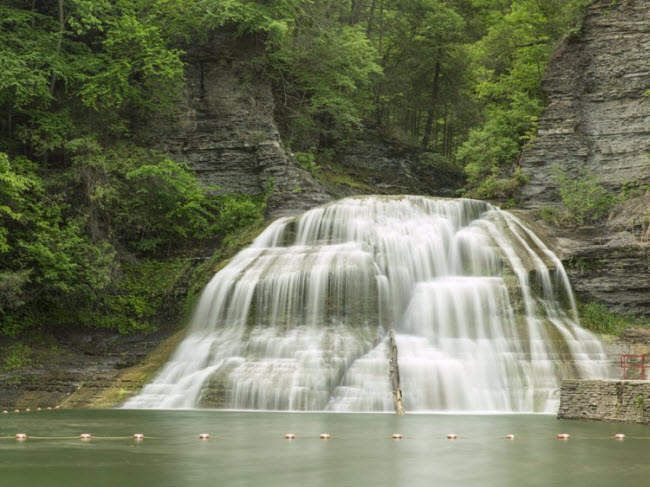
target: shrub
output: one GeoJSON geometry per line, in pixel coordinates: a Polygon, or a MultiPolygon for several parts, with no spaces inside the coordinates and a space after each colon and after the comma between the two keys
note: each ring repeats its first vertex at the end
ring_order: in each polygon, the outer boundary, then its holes
{"type": "Polygon", "coordinates": [[[590,223],[594,223],[607,216],[617,201],[617,197],[609,193],[593,174],[589,173],[586,168],[581,168],[577,177],[569,175],[567,171],[559,167],[554,167],[551,172],[552,178],[557,185],[559,194],[566,209],[564,213],[557,213],[557,220],[565,224],[581,226],[590,223]]]}
{"type": "Polygon", "coordinates": [[[593,302],[579,305],[580,318],[580,322],[585,328],[602,333],[617,335],[625,328],[633,324],[633,322],[619,315],[612,313],[604,304],[593,302]]]}
{"type": "Polygon", "coordinates": [[[2,368],[5,371],[9,371],[26,366],[31,362],[30,355],[31,357],[31,348],[21,343],[15,343],[5,350],[2,368]]]}

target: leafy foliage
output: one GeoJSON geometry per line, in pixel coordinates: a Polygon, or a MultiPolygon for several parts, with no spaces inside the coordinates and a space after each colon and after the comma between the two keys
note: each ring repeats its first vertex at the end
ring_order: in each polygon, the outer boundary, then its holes
{"type": "Polygon", "coordinates": [[[612,313],[602,304],[594,302],[581,304],[579,308],[581,325],[589,329],[602,333],[617,335],[625,328],[633,325],[636,323],[622,316],[612,313]]]}
{"type": "Polygon", "coordinates": [[[552,176],[558,188],[563,203],[566,208],[565,212],[547,208],[542,210],[542,216],[547,219],[553,219],[561,223],[578,226],[593,223],[607,216],[619,198],[615,195],[609,193],[599,182],[595,176],[582,167],[577,177],[570,175],[564,170],[556,166],[552,171],[552,176]]]}
{"type": "MultiPolygon", "coordinates": [[[[184,82],[182,47],[203,42],[214,29],[249,37],[265,47],[253,64],[260,74],[274,80],[284,140],[295,150],[302,165],[318,177],[345,180],[345,173],[337,174],[334,154],[366,126],[420,150],[419,163],[445,181],[459,181],[464,170],[470,196],[513,200],[524,179],[515,162],[522,145],[535,135],[535,122],[544,104],[540,83],[552,49],[565,32],[578,36],[577,13],[587,0],[386,0],[302,2],[298,0],[62,0],[51,2],[5,0],[0,6],[0,274],[0,320],[4,334],[18,336],[27,328],[88,325],[129,333],[154,329],[159,310],[187,269],[175,256],[192,248],[227,240],[261,223],[266,198],[237,195],[214,196],[215,188],[201,188],[187,167],[145,146],[154,120],[175,115],[184,82]]],[[[565,181],[568,212],[577,224],[602,217],[610,201],[593,180],[565,181]]]]}
{"type": "Polygon", "coordinates": [[[7,372],[28,365],[31,361],[32,351],[30,347],[20,342],[17,342],[6,348],[3,352],[3,361],[0,370],[7,372]]]}
{"type": "Polygon", "coordinates": [[[518,154],[526,141],[535,136],[535,123],[544,106],[541,83],[545,68],[558,41],[572,27],[578,23],[581,10],[588,4],[589,0],[551,0],[543,2],[535,0],[511,1],[506,13],[490,26],[485,36],[472,47],[477,60],[478,78],[475,95],[477,101],[485,107],[485,124],[470,130],[468,140],[458,149],[457,158],[466,166],[469,194],[473,196],[502,199],[516,196],[518,188],[523,182],[515,167],[518,154]]]}

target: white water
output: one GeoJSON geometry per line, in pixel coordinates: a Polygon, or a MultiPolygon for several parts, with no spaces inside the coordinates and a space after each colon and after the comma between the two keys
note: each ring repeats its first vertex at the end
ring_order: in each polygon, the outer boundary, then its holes
{"type": "Polygon", "coordinates": [[[352,197],[308,211],[300,217],[278,219],[210,281],[202,295],[188,335],[154,381],[124,406],[130,408],[185,408],[201,406],[279,410],[386,411],[393,409],[389,380],[387,329],[395,328],[404,403],[407,411],[428,410],[527,412],[553,412],[557,409],[560,379],[571,377],[597,378],[608,376],[607,360],[598,338],[580,327],[568,279],[559,259],[517,217],[482,202],[464,199],[450,200],[406,196],[402,197],[352,197]]]}

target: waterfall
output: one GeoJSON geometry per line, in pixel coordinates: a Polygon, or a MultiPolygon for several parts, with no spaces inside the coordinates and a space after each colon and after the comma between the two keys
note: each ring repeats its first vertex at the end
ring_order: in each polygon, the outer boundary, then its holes
{"type": "Polygon", "coordinates": [[[561,262],[534,233],[515,216],[482,201],[405,196],[393,197],[366,196],[348,198],[310,210],[297,218],[279,218],[211,280],[202,293],[187,336],[156,378],[124,406],[128,408],[172,408],[215,407],[274,410],[391,411],[393,407],[390,385],[388,330],[395,329],[404,404],[407,411],[554,412],[558,404],[558,388],[562,378],[600,378],[609,376],[606,356],[598,338],[578,325],[578,317],[569,282],[561,262]]]}

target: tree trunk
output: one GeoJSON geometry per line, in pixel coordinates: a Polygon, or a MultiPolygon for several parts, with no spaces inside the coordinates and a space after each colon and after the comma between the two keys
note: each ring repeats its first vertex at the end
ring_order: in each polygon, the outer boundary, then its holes
{"type": "Polygon", "coordinates": [[[390,344],[390,377],[393,396],[396,415],[404,415],[405,412],[402,401],[402,392],[400,386],[400,381],[398,361],[398,351],[397,349],[394,331],[390,330],[389,334],[390,344]]]}
{"type": "Polygon", "coordinates": [[[376,0],[372,0],[370,7],[369,15],[367,25],[366,32],[366,36],[368,39],[372,39],[372,33],[374,18],[375,8],[376,4],[376,0]]]}
{"type": "MultiPolygon", "coordinates": [[[[58,0],[58,8],[59,30],[58,36],[57,38],[56,53],[59,54],[61,50],[63,33],[64,33],[65,22],[64,13],[64,0],[58,0]]],[[[55,87],[56,81],[56,73],[53,71],[51,75],[51,83],[50,90],[53,95],[55,87]]]]}
{"type": "Polygon", "coordinates": [[[422,141],[422,148],[426,150],[430,142],[434,116],[435,111],[435,107],[437,102],[439,85],[440,67],[440,61],[437,61],[435,67],[434,78],[432,88],[432,98],[430,108],[427,114],[427,119],[425,127],[425,132],[422,141]]]}

